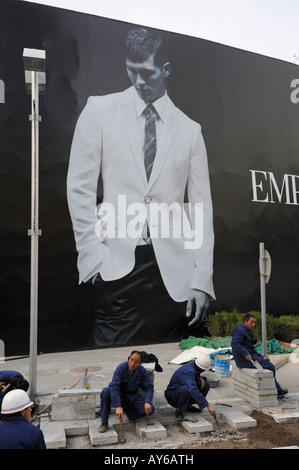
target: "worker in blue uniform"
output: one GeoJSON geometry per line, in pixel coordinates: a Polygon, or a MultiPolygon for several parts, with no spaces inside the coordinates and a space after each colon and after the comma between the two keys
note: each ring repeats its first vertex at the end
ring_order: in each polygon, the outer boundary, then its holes
{"type": "Polygon", "coordinates": [[[256,317],[252,314],[249,313],[244,316],[243,323],[234,330],[231,343],[232,353],[233,357],[238,368],[255,368],[253,361],[257,361],[263,368],[272,371],[275,381],[278,398],[281,398],[288,393],[288,389],[282,389],[276,379],[276,372],[274,364],[266,357],[257,352],[254,348],[254,344],[252,332],[256,324],[256,317]]]}
{"type": "Polygon", "coordinates": [[[1,405],[5,394],[14,389],[21,389],[27,392],[29,387],[29,383],[23,376],[20,372],[12,370],[4,370],[0,372],[0,419],[2,419],[1,412],[1,405]]]}
{"type": "Polygon", "coordinates": [[[99,432],[105,432],[108,428],[108,421],[111,409],[115,407],[116,416],[122,421],[124,412],[128,415],[129,419],[134,420],[154,413],[155,408],[152,402],[154,389],[152,381],[147,371],[141,364],[141,355],[139,351],[133,351],[127,361],[120,364],[116,369],[110,384],[102,390],[101,397],[101,408],[100,412],[101,420],[101,424],[99,428],[99,432]],[[144,397],[137,393],[140,388],[144,391],[144,397]]]}
{"type": "Polygon", "coordinates": [[[33,404],[25,391],[20,389],[14,389],[6,394],[3,399],[1,410],[4,420],[0,425],[0,449],[46,449],[46,447],[42,430],[30,423],[31,415],[31,408],[33,404]]]}
{"type": "Polygon", "coordinates": [[[210,368],[210,357],[203,353],[194,360],[183,365],[176,370],[172,376],[164,394],[167,401],[170,405],[176,408],[175,415],[177,419],[184,419],[184,411],[199,412],[206,407],[212,416],[216,416],[215,410],[209,403],[206,398],[207,395],[210,388],[210,384],[206,378],[201,376],[202,373],[210,368]],[[199,408],[194,407],[193,404],[197,404],[199,408]]]}

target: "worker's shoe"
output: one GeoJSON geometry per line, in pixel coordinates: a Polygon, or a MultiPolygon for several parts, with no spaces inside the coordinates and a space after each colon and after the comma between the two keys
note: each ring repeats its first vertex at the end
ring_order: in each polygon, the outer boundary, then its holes
{"type": "Polygon", "coordinates": [[[108,423],[101,423],[101,424],[98,429],[99,434],[100,433],[103,433],[107,431],[108,427],[108,423]]]}
{"type": "Polygon", "coordinates": [[[184,419],[184,415],[182,409],[178,408],[177,408],[175,412],[175,418],[178,419],[184,419]]]}
{"type": "Polygon", "coordinates": [[[278,399],[281,398],[283,398],[288,392],[288,390],[286,389],[282,389],[278,392],[277,397],[278,395],[278,399]]]}

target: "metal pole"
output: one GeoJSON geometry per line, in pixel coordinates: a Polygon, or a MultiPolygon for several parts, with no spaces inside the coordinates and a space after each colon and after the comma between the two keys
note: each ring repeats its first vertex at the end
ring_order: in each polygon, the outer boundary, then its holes
{"type": "Polygon", "coordinates": [[[260,280],[261,302],[261,310],[262,332],[262,342],[263,356],[267,358],[267,333],[266,310],[266,285],[269,280],[271,272],[271,258],[267,250],[264,249],[264,243],[259,243],[260,253],[259,263],[260,269],[260,280]]]}
{"type": "Polygon", "coordinates": [[[30,288],[30,371],[30,387],[29,391],[31,399],[35,399],[37,388],[37,353],[38,297],[38,238],[41,233],[38,227],[39,225],[39,141],[39,95],[38,72],[32,72],[31,113],[30,119],[31,121],[31,180],[31,229],[27,232],[31,239],[31,265],[30,288]]]}

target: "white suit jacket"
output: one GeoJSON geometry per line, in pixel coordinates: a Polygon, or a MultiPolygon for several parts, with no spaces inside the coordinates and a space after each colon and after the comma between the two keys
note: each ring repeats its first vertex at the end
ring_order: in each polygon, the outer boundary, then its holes
{"type": "Polygon", "coordinates": [[[190,288],[199,289],[214,297],[212,277],[214,240],[212,206],[206,150],[200,126],[175,107],[168,97],[166,116],[150,179],[147,183],[144,166],[142,145],[138,129],[135,103],[133,97],[135,90],[131,87],[123,92],[97,97],[90,97],[77,122],[72,144],[67,181],[67,195],[78,255],[79,282],[84,281],[100,262],[100,274],[104,280],[113,280],[123,277],[133,269],[135,261],[135,250],[139,237],[128,236],[125,228],[135,226],[141,230],[144,223],[151,218],[151,208],[157,208],[162,202],[166,208],[171,205],[182,208],[187,185],[188,202],[203,207],[202,242],[200,247],[194,244],[195,248],[189,248],[193,228],[188,221],[186,229],[186,216],[184,212],[184,236],[178,236],[173,227],[179,219],[174,223],[170,213],[169,234],[162,234],[156,219],[150,223],[152,244],[164,283],[171,297],[176,301],[187,300],[190,288]],[[103,183],[103,202],[100,210],[96,211],[96,199],[98,178],[101,173],[103,183]],[[102,207],[113,207],[114,211],[100,213],[102,207]],[[141,206],[145,211],[134,210],[141,206]]]}

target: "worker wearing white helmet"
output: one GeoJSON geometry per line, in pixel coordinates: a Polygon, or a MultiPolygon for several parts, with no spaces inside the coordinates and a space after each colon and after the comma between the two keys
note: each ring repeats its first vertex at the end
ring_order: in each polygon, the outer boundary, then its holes
{"type": "Polygon", "coordinates": [[[184,419],[183,411],[199,412],[206,407],[211,415],[215,417],[215,410],[207,401],[206,397],[211,386],[205,377],[201,377],[201,373],[209,369],[211,364],[209,356],[205,354],[201,354],[194,360],[183,365],[175,371],[171,378],[167,388],[165,391],[165,397],[170,405],[176,408],[175,416],[179,419],[184,419]],[[197,404],[199,408],[194,407],[193,404],[197,404]]]}
{"type": "Polygon", "coordinates": [[[0,425],[0,449],[45,449],[46,447],[41,429],[35,426],[30,423],[31,413],[31,407],[33,403],[27,393],[23,390],[19,389],[15,389],[7,393],[3,398],[1,410],[3,422],[0,425]]]}

